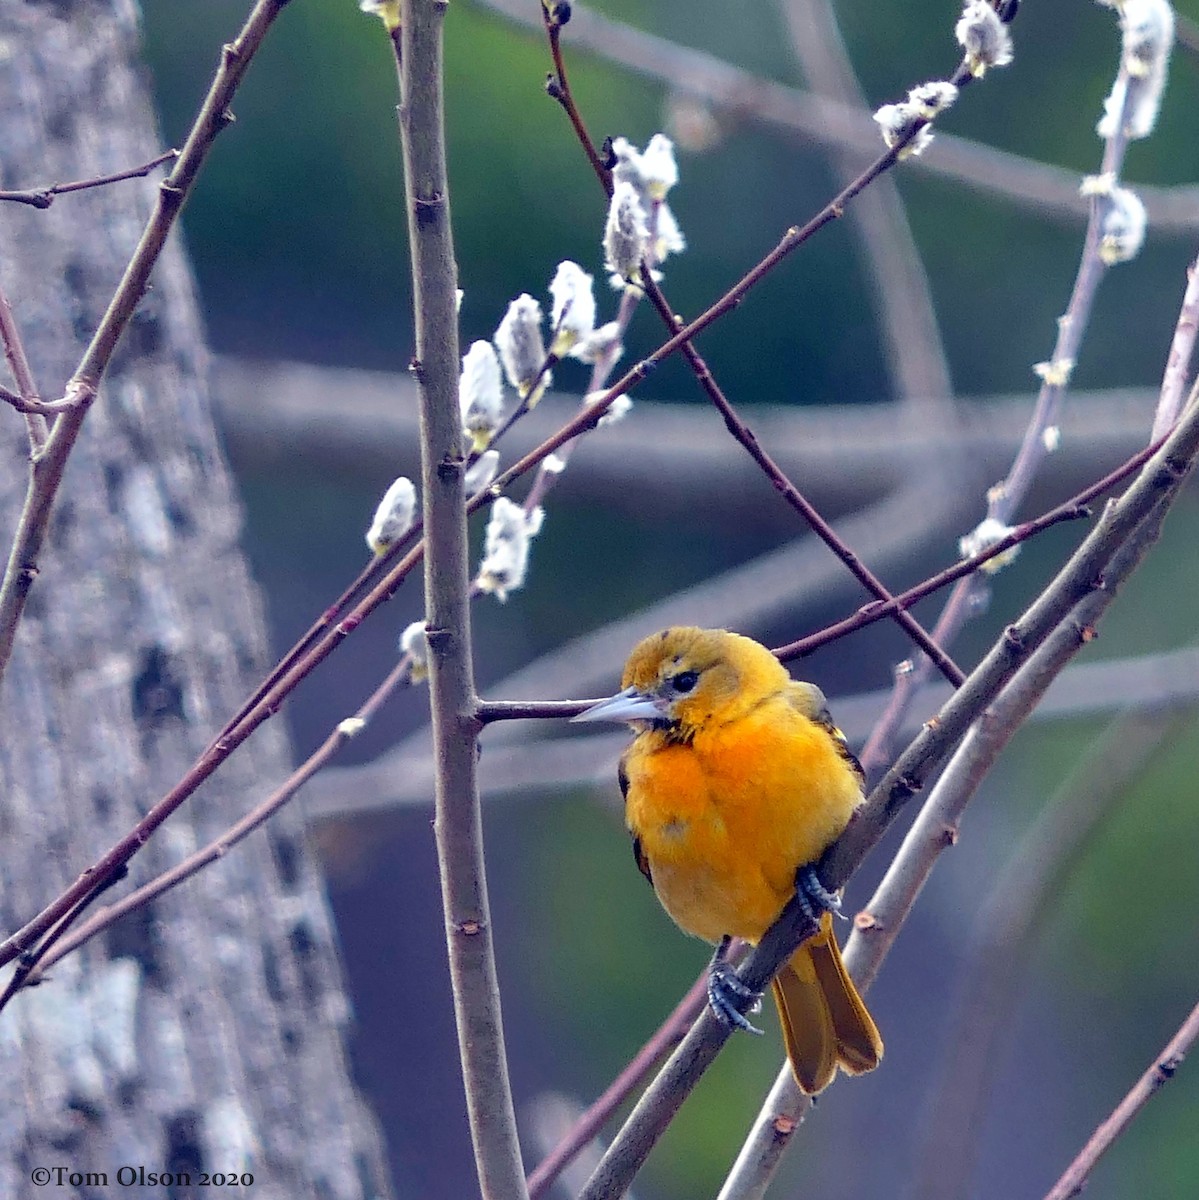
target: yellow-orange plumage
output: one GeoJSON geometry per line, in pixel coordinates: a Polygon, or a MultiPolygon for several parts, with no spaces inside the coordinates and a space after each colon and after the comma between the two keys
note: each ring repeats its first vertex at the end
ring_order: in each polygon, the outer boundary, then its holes
{"type": "MultiPolygon", "coordinates": [[[[828,718],[822,694],[814,686],[793,680],[768,650],[751,640],[722,630],[671,628],[638,644],[625,667],[622,695],[607,703],[614,719],[626,713],[639,732],[621,762],[627,821],[640,862],[668,913],[686,931],[715,943],[728,934],[757,943],[795,891],[797,868],[815,862],[842,831],[862,797],[860,771],[828,718]]],[[[816,1093],[829,1084],[838,1066],[853,1074],[872,1069],[882,1057],[882,1044],[876,1028],[842,965],[829,914],[824,914],[819,933],[799,948],[773,984],[789,1060],[804,1091],[816,1093]]]]}

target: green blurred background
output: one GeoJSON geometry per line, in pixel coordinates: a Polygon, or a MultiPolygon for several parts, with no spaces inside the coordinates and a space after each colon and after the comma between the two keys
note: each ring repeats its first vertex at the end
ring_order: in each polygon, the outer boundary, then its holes
{"type": "MultiPolygon", "coordinates": [[[[224,354],[402,371],[412,350],[393,64],[383,29],[351,0],[293,0],[268,38],[184,219],[213,348],[224,354]]],[[[1101,835],[1045,918],[986,1119],[973,1196],[996,1197],[1042,1192],[1195,1001],[1197,979],[1195,742],[1189,735],[1168,750],[1101,835]]],[[[633,869],[612,788],[606,793],[504,799],[486,816],[496,932],[518,1106],[551,1089],[590,1101],[693,979],[707,952],[674,931],[633,869]]],[[[905,1191],[958,982],[955,973],[981,889],[1102,723],[1040,724],[1020,735],[969,816],[961,846],[940,866],[871,999],[889,1044],[886,1064],[872,1077],[832,1089],[800,1135],[776,1195],[893,1197],[905,1191]]],[[[354,1045],[361,1079],[386,1127],[399,1195],[454,1199],[474,1193],[444,962],[429,812],[349,822],[323,835],[359,1021],[354,1045]]],[[[548,59],[541,41],[464,0],[453,0],[447,22],[448,124],[464,342],[490,336],[508,300],[523,290],[541,296],[558,260],[570,256],[598,275],[603,202],[558,109],[542,92],[548,59]]],[[[1032,389],[1029,365],[1047,356],[1077,261],[1081,229],[906,170],[901,185],[932,287],[959,399],[1032,389]]],[[[567,475],[537,546],[530,588],[477,616],[483,684],[573,635],[786,541],[785,515],[735,530],[699,507],[690,526],[631,523],[571,502],[567,475]]],[[[700,341],[712,369],[737,404],[875,404],[892,398],[854,237],[843,221],[823,233],[700,341]]],[[[680,157],[683,180],[671,200],[691,247],[669,266],[665,285],[677,311],[695,314],[835,190],[825,155],[793,138],[724,119],[715,145],[680,157]]],[[[943,124],[955,133],[1082,172],[1096,169],[1100,146],[1092,131],[1118,50],[1113,15],[1086,0],[1025,0],[1016,28],[1017,62],[969,91],[943,124]]],[[[282,650],[362,565],[361,530],[388,478],[341,477],[287,458],[268,472],[257,460],[240,463],[251,555],[270,596],[276,645],[282,650]]],[[[1152,236],[1144,254],[1104,287],[1075,379],[1079,387],[1152,386],[1159,380],[1194,239],[1152,236]]],[[[780,1057],[773,1030],[765,1039],[737,1038],[684,1111],[636,1191],[644,1198],[713,1195],[780,1057]]],[[[837,13],[867,96],[877,105],[953,68],[955,3],[839,3],[837,13]]],[[[146,51],[167,142],[180,142],[246,0],[144,0],[146,51]]],[[[1199,1077],[1185,1069],[1094,1176],[1088,1195],[1163,1200],[1199,1193],[1199,1077]]],[[[778,6],[705,0],[607,0],[602,11],[788,84],[799,82],[778,6]]],[[[1171,519],[1164,544],[1104,625],[1101,656],[1168,648],[1193,639],[1196,511],[1192,501],[1171,519]]],[[[302,697],[290,714],[302,754],[373,687],[420,598],[404,594],[329,667],[319,696],[302,697]]],[[[596,60],[570,55],[574,87],[592,130],[643,143],[663,125],[664,91],[596,60]]],[[[1190,116],[1199,101],[1196,61],[1177,54],[1158,136],[1131,149],[1127,177],[1162,184],[1194,182],[1199,159],[1190,116]]],[[[969,664],[1078,536],[1062,530],[1024,555],[957,653],[969,664]]],[[[811,669],[829,693],[884,686],[904,644],[881,634],[823,655],[811,669]]],[[[424,695],[402,697],[355,752],[368,755],[420,724],[424,695]]],[[[641,393],[662,402],[699,403],[689,375],[668,363],[641,393]]],[[[658,344],[658,325],[642,312],[628,340],[633,358],[658,344]]],[[[875,862],[849,899],[864,904],[875,862]]],[[[963,529],[976,518],[978,499],[965,497],[963,529]]],[[[783,641],[808,629],[758,630],[783,641]]]]}

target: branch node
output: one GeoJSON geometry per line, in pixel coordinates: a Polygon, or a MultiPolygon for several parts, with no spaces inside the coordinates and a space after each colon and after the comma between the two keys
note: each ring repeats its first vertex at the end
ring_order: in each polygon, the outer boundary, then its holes
{"type": "Polygon", "coordinates": [[[464,466],[464,459],[461,454],[447,454],[437,463],[436,472],[440,481],[445,482],[453,479],[462,473],[464,466]]]}
{"type": "Polygon", "coordinates": [[[796,1119],[785,1114],[778,1114],[773,1118],[771,1125],[775,1138],[776,1143],[787,1142],[799,1124],[796,1119]]]}
{"type": "Polygon", "coordinates": [[[431,649],[439,653],[444,653],[453,640],[453,632],[447,628],[428,626],[426,630],[426,638],[431,649]]]}

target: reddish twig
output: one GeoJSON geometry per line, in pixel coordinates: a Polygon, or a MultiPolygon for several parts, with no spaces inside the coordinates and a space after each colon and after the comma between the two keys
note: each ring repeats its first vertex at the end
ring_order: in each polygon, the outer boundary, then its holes
{"type": "MultiPolygon", "coordinates": [[[[268,797],[218,837],[176,865],[112,904],[97,911],[82,925],[51,947],[51,942],[59,931],[53,931],[38,949],[36,970],[31,970],[24,981],[29,987],[39,983],[46,970],[120,919],[189,879],[204,867],[219,859],[288,803],[305,783],[322,768],[355,736],[365,727],[397,690],[408,682],[411,663],[406,656],[396,664],[383,682],[351,718],[341,722],[321,746],[268,797]]],[[[7,991],[0,1001],[1,1009],[8,997],[7,991]]]]}
{"type": "Polygon", "coordinates": [[[539,1200],[575,1156],[592,1140],[615,1111],[640,1085],[664,1055],[678,1045],[706,1004],[707,972],[699,977],[665,1020],[602,1094],[584,1111],[558,1143],[528,1177],[529,1200],[539,1200]]]}
{"type": "Polygon", "coordinates": [[[140,166],[123,171],[86,180],[54,184],[41,188],[13,191],[0,190],[0,202],[10,202],[28,205],[40,209],[48,209],[57,196],[104,186],[136,178],[143,178],[156,168],[179,157],[179,150],[171,149],[140,166]]]}
{"type": "Polygon", "coordinates": [[[0,675],[9,661],[17,627],[32,583],[38,573],[38,558],[65,467],[118,344],[148,286],[149,277],[217,135],[232,121],[230,103],[265,35],[288,0],[257,0],[236,40],[223,47],[220,66],[171,174],[159,186],[155,205],[122,278],[74,374],[64,390],[61,412],[33,461],[27,495],[0,589],[0,675]]]}
{"type": "Polygon", "coordinates": [[[1170,1041],[1107,1119],[1103,1121],[1061,1177],[1045,1196],[1045,1200],[1068,1200],[1082,1191],[1094,1166],[1153,1096],[1172,1078],[1199,1036],[1199,1005],[1196,1005],[1170,1041]]]}
{"type": "Polygon", "coordinates": [[[546,93],[561,105],[571,123],[576,135],[601,186],[609,197],[612,192],[612,179],[611,170],[599,156],[572,95],[560,46],[561,28],[569,19],[570,5],[542,0],[542,14],[554,67],[554,73],[546,77],[546,93]]]}
{"type": "MultiPolygon", "coordinates": [[[[730,403],[704,360],[688,337],[678,346],[702,389],[720,413],[729,432],[750,455],[787,503],[804,517],[813,531],[876,599],[887,602],[893,599],[888,589],[869,570],[780,469],[730,403]]],[[[812,234],[823,224],[843,214],[844,205],[897,160],[899,153],[928,123],[917,123],[899,143],[847,187],[810,224],[812,234]]],[[[907,610],[895,605],[888,612],[952,684],[959,687],[966,676],[907,610]]],[[[558,76],[556,97],[570,115],[582,148],[594,163],[595,150],[582,124],[561,59],[558,24],[543,7],[550,46],[558,76]]],[[[648,261],[642,264],[640,284],[669,331],[679,330],[680,322],[653,276],[653,263],[648,261]]],[[[955,73],[953,82],[960,87],[974,77],[964,66],[955,73]]],[[[599,176],[607,194],[611,193],[610,172],[599,176]]],[[[797,237],[796,243],[781,253],[776,247],[777,262],[804,240],[797,237]]],[[[783,242],[797,231],[792,229],[783,242]]]]}

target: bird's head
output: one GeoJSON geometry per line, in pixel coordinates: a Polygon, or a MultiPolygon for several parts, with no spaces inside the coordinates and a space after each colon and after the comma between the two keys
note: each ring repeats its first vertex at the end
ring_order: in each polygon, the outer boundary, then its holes
{"type": "Polygon", "coordinates": [[[685,737],[704,727],[734,720],[770,696],[782,691],[791,680],[786,670],[766,648],[751,639],[725,630],[707,630],[694,627],[672,627],[645,639],[634,648],[623,670],[622,691],[579,714],[574,720],[627,722],[639,727],[677,728],[685,737]]]}

